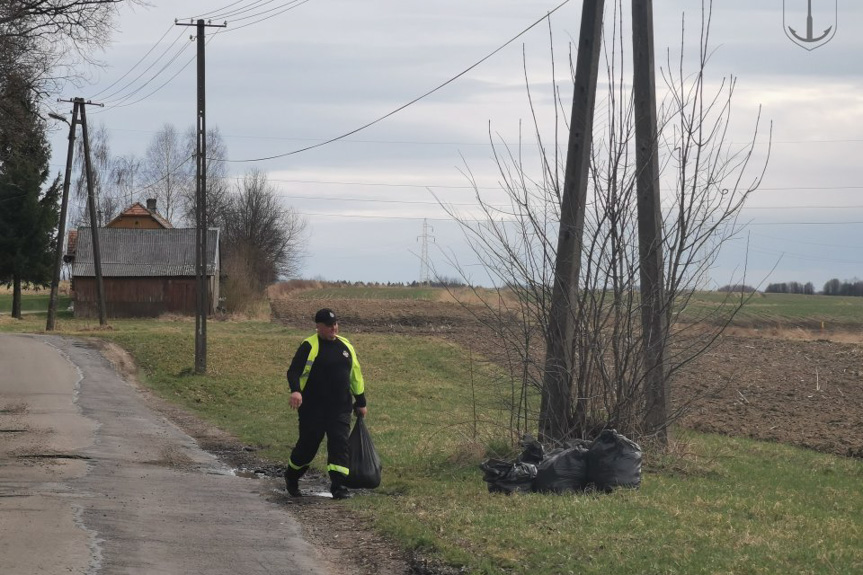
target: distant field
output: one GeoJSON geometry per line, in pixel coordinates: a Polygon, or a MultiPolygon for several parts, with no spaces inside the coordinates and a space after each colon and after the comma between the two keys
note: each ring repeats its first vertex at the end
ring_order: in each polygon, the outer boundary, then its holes
{"type": "Polygon", "coordinates": [[[418,288],[397,286],[393,287],[383,286],[377,287],[351,286],[343,287],[328,287],[301,291],[296,293],[295,297],[300,299],[388,299],[401,300],[405,299],[418,300],[437,301],[444,290],[437,288],[418,288]]]}
{"type": "MultiPolygon", "coordinates": [[[[785,294],[756,294],[748,300],[733,321],[732,325],[744,327],[769,327],[815,329],[823,328],[828,330],[837,329],[846,329],[863,325],[863,298],[855,297],[785,294]]],[[[698,317],[709,309],[719,307],[726,298],[726,294],[711,292],[702,292],[697,294],[690,303],[689,309],[684,312],[684,318],[698,317]]]]}
{"type": "MultiPolygon", "coordinates": [[[[823,325],[824,330],[849,329],[863,325],[863,298],[855,297],[785,294],[762,294],[758,293],[747,300],[743,307],[736,315],[732,324],[741,327],[821,329],[823,325]]],[[[477,296],[467,288],[459,288],[449,292],[442,288],[344,286],[302,290],[292,296],[303,300],[351,299],[453,301],[453,293],[461,302],[477,303],[477,296]]],[[[712,311],[716,311],[723,306],[729,306],[729,311],[741,297],[717,292],[699,292],[693,297],[683,315],[683,320],[694,321],[702,320],[712,311]]],[[[480,291],[490,297],[493,293],[490,289],[480,291]]]]}

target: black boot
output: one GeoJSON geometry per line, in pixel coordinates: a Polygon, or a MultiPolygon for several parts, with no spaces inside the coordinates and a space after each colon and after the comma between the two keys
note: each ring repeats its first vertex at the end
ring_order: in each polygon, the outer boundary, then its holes
{"type": "Polygon", "coordinates": [[[286,470],[285,473],[286,484],[288,493],[293,497],[301,497],[302,493],[299,488],[298,482],[300,478],[305,472],[307,468],[304,468],[300,470],[295,469],[289,466],[286,470]]]}
{"type": "Polygon", "coordinates": [[[330,471],[329,474],[331,481],[331,493],[333,498],[338,500],[350,498],[351,494],[344,485],[344,481],[345,475],[336,471],[330,471]]]}

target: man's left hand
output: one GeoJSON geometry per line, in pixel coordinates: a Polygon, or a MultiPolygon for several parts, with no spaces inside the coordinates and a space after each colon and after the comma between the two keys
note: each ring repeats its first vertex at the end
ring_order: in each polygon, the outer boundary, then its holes
{"type": "Polygon", "coordinates": [[[367,407],[356,407],[355,409],[355,413],[356,413],[358,417],[365,417],[367,413],[367,407]]]}

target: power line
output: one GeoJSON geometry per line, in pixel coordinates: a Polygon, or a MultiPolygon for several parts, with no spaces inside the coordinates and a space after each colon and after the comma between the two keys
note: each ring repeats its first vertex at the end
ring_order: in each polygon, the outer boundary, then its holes
{"type": "MultiPolygon", "coordinates": [[[[125,78],[141,64],[158,46],[170,32],[173,28],[173,26],[169,26],[165,33],[162,36],[129,70],[113,82],[92,96],[93,99],[100,96],[105,92],[109,90],[125,78]]],[[[107,97],[113,96],[112,94],[107,97]]]]}
{"type": "MultiPolygon", "coordinates": [[[[490,142],[486,140],[481,142],[453,141],[393,140],[360,139],[344,138],[339,141],[346,143],[371,144],[398,145],[422,145],[445,146],[489,146],[490,142]]],[[[273,141],[323,142],[322,138],[306,138],[290,136],[261,136],[241,134],[223,134],[224,139],[275,140],[273,141]]],[[[157,130],[144,130],[121,128],[113,128],[109,131],[156,134],[157,130]]],[[[793,142],[800,143],[846,142],[850,140],[810,140],[806,141],[793,142]]],[[[766,189],[826,189],[808,187],[806,188],[758,188],[759,190],[766,189]]],[[[513,146],[518,145],[518,142],[502,142],[503,145],[513,146]]],[[[863,186],[851,186],[855,188],[863,189],[863,186]]],[[[227,33],[226,30],[219,33],[227,33]]],[[[854,140],[862,142],[863,140],[854,140]]]]}
{"type": "MultiPolygon", "coordinates": [[[[147,99],[164,88],[188,67],[191,63],[195,61],[196,56],[192,54],[192,57],[166,81],[155,89],[138,99],[132,102],[127,102],[122,104],[118,103],[108,107],[108,109],[122,108],[135,105],[147,99]]],[[[145,85],[126,96],[117,102],[127,99],[142,88],[149,84],[149,80],[145,85]]],[[[206,44],[209,45],[213,38],[219,34],[219,30],[206,39],[206,44]]],[[[178,58],[180,53],[176,54],[178,58]]],[[[158,76],[157,74],[154,78],[158,76]]]]}
{"type": "MultiPolygon", "coordinates": [[[[175,51],[172,57],[151,77],[145,82],[130,92],[120,97],[110,101],[111,108],[124,107],[123,103],[141,91],[152,83],[162,74],[186,51],[193,45],[190,43],[186,43],[181,45],[179,49],[175,51]]],[[[172,80],[177,75],[175,74],[166,83],[159,87],[159,89],[172,80]]],[[[182,71],[189,64],[187,63],[179,70],[182,71]]],[[[146,98],[156,92],[154,91],[143,98],[146,98]]],[[[108,97],[110,97],[120,92],[116,92],[108,97]]],[[[140,74],[136,79],[141,78],[140,74]]]]}
{"type": "Polygon", "coordinates": [[[442,89],[468,73],[498,53],[546,19],[569,2],[571,0],[564,0],[563,2],[551,10],[544,16],[533,23],[487,55],[461,72],[423,94],[382,116],[346,133],[314,145],[281,154],[258,158],[241,160],[225,160],[232,163],[249,163],[269,160],[286,157],[317,148],[341,140],[368,128],[392,116],[442,89]]]}
{"type": "Polygon", "coordinates": [[[178,21],[191,21],[199,19],[214,19],[218,20],[223,19],[238,13],[243,13],[256,8],[262,4],[268,4],[276,0],[255,0],[243,7],[230,11],[231,8],[246,1],[247,0],[238,0],[226,6],[207,12],[193,16],[182,18],[178,18],[178,21]]]}
{"type": "Polygon", "coordinates": [[[103,98],[109,102],[121,101],[139,91],[155,80],[183,51],[187,49],[188,44],[182,44],[165,65],[154,74],[141,86],[131,93],[117,97],[125,91],[129,89],[139,80],[157,65],[177,44],[183,38],[184,33],[180,32],[174,39],[159,55],[155,60],[135,77],[120,88],[107,95],[103,98]]]}
{"type": "Polygon", "coordinates": [[[843,245],[837,244],[829,244],[817,242],[810,242],[797,239],[781,238],[758,233],[754,233],[751,235],[758,237],[779,241],[784,242],[789,242],[797,244],[817,246],[818,247],[822,247],[846,249],[849,247],[847,244],[843,245]]]}
{"type": "MultiPolygon", "coordinates": [[[[161,90],[171,82],[194,60],[194,56],[187,62],[164,83],[144,96],[132,102],[127,102],[131,97],[143,90],[168,70],[191,44],[182,45],[165,64],[142,84],[130,92],[116,98],[120,94],[129,89],[165,58],[170,51],[185,34],[181,31],[153,62],[132,79],[106,96],[101,99],[110,105],[101,112],[120,107],[125,107],[142,102],[161,90]]],[[[311,0],[291,0],[276,7],[240,18],[242,20],[263,16],[274,11],[279,11],[231,30],[232,31],[259,23],[303,4],[311,0]]],[[[155,44],[123,75],[96,95],[100,95],[114,87],[143,63],[164,40],[170,32],[170,27],[155,44]]],[[[228,14],[244,14],[276,0],[269,0],[263,3],[258,1],[228,14]]],[[[217,33],[206,40],[208,44],[212,39],[217,33]]],[[[241,3],[234,2],[228,8],[241,3]]]]}
{"type": "Polygon", "coordinates": [[[823,222],[801,221],[796,222],[792,221],[790,222],[749,222],[744,225],[744,227],[753,226],[785,226],[789,225],[812,226],[827,225],[831,226],[840,225],[859,225],[863,224],[863,221],[837,221],[823,222]]]}
{"type": "Polygon", "coordinates": [[[292,0],[285,5],[276,7],[266,11],[248,16],[233,19],[232,21],[241,21],[260,16],[269,12],[278,11],[270,15],[242,25],[236,26],[232,26],[227,32],[231,32],[245,28],[265,21],[285,13],[286,12],[297,8],[310,1],[311,0],[292,0]]]}

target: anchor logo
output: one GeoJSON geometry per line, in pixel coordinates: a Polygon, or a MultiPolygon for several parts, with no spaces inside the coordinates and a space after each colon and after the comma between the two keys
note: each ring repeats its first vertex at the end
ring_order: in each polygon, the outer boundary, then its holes
{"type": "Polygon", "coordinates": [[[829,26],[819,35],[815,35],[814,28],[814,21],[812,13],[812,0],[808,0],[805,36],[798,33],[798,30],[791,26],[786,24],[786,0],[783,0],[783,27],[787,36],[795,43],[807,50],[811,51],[825,44],[831,40],[835,34],[838,26],[837,13],[838,15],[838,0],[835,0],[833,25],[829,26]]]}

